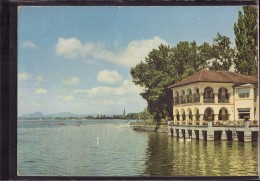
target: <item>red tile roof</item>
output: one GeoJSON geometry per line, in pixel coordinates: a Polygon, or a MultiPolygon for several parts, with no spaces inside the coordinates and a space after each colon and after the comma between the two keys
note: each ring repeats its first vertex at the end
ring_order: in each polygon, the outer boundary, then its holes
{"type": "Polygon", "coordinates": [[[225,83],[244,84],[249,83],[257,85],[258,83],[258,76],[248,76],[240,74],[233,72],[223,71],[203,70],[199,70],[201,71],[197,72],[190,76],[168,87],[169,88],[179,87],[180,86],[198,82],[220,82],[225,83]]]}

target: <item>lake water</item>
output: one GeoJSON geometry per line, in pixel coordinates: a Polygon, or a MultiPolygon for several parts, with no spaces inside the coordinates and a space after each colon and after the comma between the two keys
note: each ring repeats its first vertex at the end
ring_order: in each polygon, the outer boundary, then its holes
{"type": "Polygon", "coordinates": [[[126,120],[81,120],[81,125],[77,127],[77,121],[67,120],[58,121],[56,120],[18,120],[18,170],[21,176],[256,176],[258,168],[258,142],[249,143],[222,141],[211,141],[193,140],[190,142],[182,142],[175,138],[170,137],[165,133],[143,132],[134,131],[129,127],[129,122],[125,123],[126,120]],[[66,125],[59,125],[60,123],[66,125]]]}

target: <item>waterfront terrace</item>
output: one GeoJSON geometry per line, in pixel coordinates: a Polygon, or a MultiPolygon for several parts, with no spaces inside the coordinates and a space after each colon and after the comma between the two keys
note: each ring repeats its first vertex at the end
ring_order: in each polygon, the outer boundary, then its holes
{"type": "Polygon", "coordinates": [[[224,71],[201,70],[173,85],[169,86],[173,93],[173,120],[168,122],[169,135],[178,136],[185,138],[192,136],[192,138],[211,140],[226,139],[231,140],[246,141],[244,142],[255,140],[258,138],[259,115],[258,80],[258,76],[248,76],[232,72],[224,71]]]}

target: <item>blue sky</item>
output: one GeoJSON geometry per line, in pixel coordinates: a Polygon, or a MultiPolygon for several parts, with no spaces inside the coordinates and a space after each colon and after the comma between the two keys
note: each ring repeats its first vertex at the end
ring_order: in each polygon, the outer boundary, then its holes
{"type": "Polygon", "coordinates": [[[237,21],[238,11],[243,9],[239,6],[213,7],[169,7],[20,7],[18,15],[18,115],[39,111],[44,113],[71,112],[79,114],[122,114],[125,107],[127,113],[132,112],[140,112],[146,107],[146,103],[139,95],[143,88],[134,85],[129,72],[131,68],[145,58],[150,51],[162,44],[167,44],[172,46],[181,41],[195,41],[199,44],[206,42],[211,43],[218,32],[230,38],[234,44],[233,24],[237,21]]]}

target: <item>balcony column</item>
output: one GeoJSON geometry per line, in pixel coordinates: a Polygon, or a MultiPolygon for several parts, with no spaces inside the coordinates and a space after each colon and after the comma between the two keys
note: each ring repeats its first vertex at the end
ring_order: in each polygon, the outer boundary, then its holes
{"type": "Polygon", "coordinates": [[[193,117],[192,125],[195,125],[196,119],[196,115],[195,114],[191,116],[193,117]]]}
{"type": "Polygon", "coordinates": [[[186,117],[185,124],[188,125],[189,119],[189,115],[185,115],[186,117]]]}
{"type": "Polygon", "coordinates": [[[183,116],[181,114],[179,117],[180,122],[181,124],[183,120],[183,116]]]}
{"type": "Polygon", "coordinates": [[[200,93],[200,103],[203,103],[204,101],[204,95],[203,94],[205,93],[200,93]]]}
{"type": "Polygon", "coordinates": [[[214,114],[214,122],[219,121],[218,119],[218,115],[220,114],[214,114]]]}
{"type": "Polygon", "coordinates": [[[177,115],[174,115],[174,125],[178,124],[177,123],[177,115]]]}
{"type": "Polygon", "coordinates": [[[195,103],[194,97],[196,96],[193,94],[191,94],[192,103],[195,103]]]}
{"type": "Polygon", "coordinates": [[[214,103],[218,103],[218,93],[214,93],[214,103]]]}
{"type": "Polygon", "coordinates": [[[199,122],[200,120],[200,124],[198,125],[202,125],[203,124],[203,120],[204,114],[201,114],[200,117],[199,122]]]}

